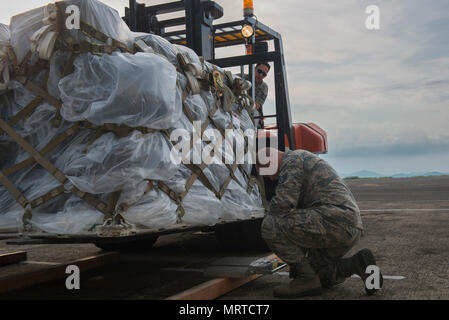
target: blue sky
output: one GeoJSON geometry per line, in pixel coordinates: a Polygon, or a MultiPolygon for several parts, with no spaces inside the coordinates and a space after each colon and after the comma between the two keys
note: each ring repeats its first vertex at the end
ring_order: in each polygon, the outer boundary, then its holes
{"type": "MultiPolygon", "coordinates": [[[[341,173],[348,173],[364,169],[387,174],[417,171],[449,171],[449,1],[445,0],[338,0],[284,0],[280,1],[254,0],[255,12],[259,19],[283,35],[293,122],[314,122],[327,131],[329,142],[329,153],[323,157],[341,173]],[[366,11],[368,5],[377,5],[380,9],[380,30],[372,31],[365,29],[366,11]]],[[[0,5],[0,22],[7,23],[12,15],[49,2],[40,0],[17,0],[13,2],[2,1],[0,5]]],[[[225,16],[216,22],[223,22],[240,19],[242,15],[242,0],[217,0],[225,9],[225,16]]],[[[122,13],[127,0],[103,0],[122,13]]],[[[267,113],[274,112],[274,90],[271,90],[265,107],[267,113]]],[[[140,1],[149,4],[158,4],[170,1],[140,1]]],[[[273,75],[266,80],[273,88],[273,75]]],[[[234,49],[234,53],[243,53],[243,48],[234,49]]]]}

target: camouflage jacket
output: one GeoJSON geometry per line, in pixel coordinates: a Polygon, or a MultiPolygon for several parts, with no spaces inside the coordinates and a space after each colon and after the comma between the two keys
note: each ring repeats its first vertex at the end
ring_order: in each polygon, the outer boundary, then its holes
{"type": "Polygon", "coordinates": [[[255,89],[255,102],[257,102],[262,106],[263,106],[266,100],[268,93],[268,86],[263,80],[260,84],[256,84],[255,89]]]}
{"type": "Polygon", "coordinates": [[[336,223],[343,226],[351,226],[363,230],[363,227],[360,215],[360,211],[350,190],[334,169],[325,161],[312,153],[302,150],[286,151],[283,158],[279,174],[279,179],[275,195],[270,202],[269,213],[273,215],[300,214],[305,213],[309,210],[313,210],[322,215],[328,221],[336,223]]]}
{"type": "MultiPolygon", "coordinates": [[[[257,102],[262,106],[263,106],[266,100],[268,93],[268,89],[269,91],[268,85],[263,81],[259,84],[255,84],[255,102],[257,102]]],[[[244,74],[243,78],[246,79],[250,78],[249,77],[247,74],[244,74]]],[[[248,94],[251,96],[251,90],[249,90],[248,94]]],[[[241,77],[241,74],[239,74],[237,75],[241,77]]],[[[260,114],[263,115],[263,114],[264,113],[260,114]]]]}

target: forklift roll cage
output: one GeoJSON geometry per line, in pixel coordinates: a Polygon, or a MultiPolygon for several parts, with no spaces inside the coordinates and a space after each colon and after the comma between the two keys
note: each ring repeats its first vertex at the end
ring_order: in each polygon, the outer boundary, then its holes
{"type": "Polygon", "coordinates": [[[276,115],[263,116],[265,118],[276,118],[278,131],[278,149],[284,152],[286,143],[284,137],[287,137],[290,146],[295,146],[294,135],[292,131],[292,124],[288,89],[282,39],[281,35],[259,21],[253,16],[245,16],[243,20],[214,25],[213,21],[223,16],[223,8],[214,1],[202,0],[185,0],[150,6],[138,3],[134,0],[129,0],[129,7],[125,9],[125,15],[124,19],[132,31],[151,33],[161,36],[173,44],[184,45],[194,50],[199,56],[203,56],[206,60],[222,68],[241,67],[242,71],[244,66],[248,66],[249,76],[253,85],[252,94],[254,98],[254,67],[257,63],[266,62],[272,62],[274,66],[274,71],[276,106],[276,115]],[[215,49],[232,46],[250,44],[257,50],[252,54],[215,59],[215,49]],[[159,15],[185,11],[185,17],[163,20],[159,20],[159,15]],[[245,39],[241,33],[243,25],[251,25],[255,31],[251,39],[245,39]],[[257,51],[258,43],[274,41],[274,51],[263,50],[257,51]],[[168,32],[166,28],[184,26],[182,30],[168,32]]]}

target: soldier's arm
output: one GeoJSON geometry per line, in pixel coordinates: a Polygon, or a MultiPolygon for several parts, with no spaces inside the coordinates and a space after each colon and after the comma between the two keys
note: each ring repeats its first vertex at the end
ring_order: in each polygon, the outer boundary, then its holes
{"type": "Polygon", "coordinates": [[[260,85],[256,93],[255,100],[256,103],[259,103],[260,106],[263,106],[266,100],[268,93],[268,85],[265,84],[267,83],[264,83],[260,85]]]}
{"type": "Polygon", "coordinates": [[[288,214],[291,210],[296,208],[302,191],[303,186],[304,172],[303,167],[297,156],[289,154],[284,157],[280,170],[278,184],[276,188],[275,196],[271,199],[269,210],[272,215],[288,214]]]}

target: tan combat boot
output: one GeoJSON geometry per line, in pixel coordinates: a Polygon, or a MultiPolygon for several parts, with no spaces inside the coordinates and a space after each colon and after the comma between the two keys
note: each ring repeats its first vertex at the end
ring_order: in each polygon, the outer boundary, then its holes
{"type": "Polygon", "coordinates": [[[278,298],[297,298],[307,296],[312,296],[321,295],[322,292],[320,280],[318,276],[312,268],[306,258],[303,263],[296,265],[291,265],[291,274],[295,278],[289,284],[280,286],[274,289],[274,296],[278,298]]]}

